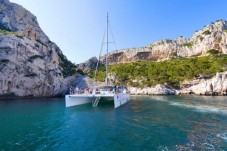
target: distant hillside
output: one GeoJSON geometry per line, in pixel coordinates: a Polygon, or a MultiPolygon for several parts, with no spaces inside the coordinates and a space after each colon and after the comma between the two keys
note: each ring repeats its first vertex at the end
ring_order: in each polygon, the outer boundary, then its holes
{"type": "MultiPolygon", "coordinates": [[[[140,88],[153,86],[159,84],[163,84],[175,87],[176,88],[180,87],[181,83],[187,80],[200,79],[204,78],[207,79],[211,78],[218,72],[222,72],[227,70],[227,56],[223,55],[213,55],[211,56],[200,57],[188,58],[184,58],[174,59],[158,62],[148,62],[146,61],[129,63],[110,65],[109,67],[110,77],[114,83],[118,85],[123,84],[129,86],[140,87],[140,88]]],[[[105,67],[100,67],[97,74],[97,78],[100,82],[105,80],[105,67]]],[[[94,75],[94,70],[89,74],[92,78],[94,75]]]]}
{"type": "MultiPolygon", "coordinates": [[[[187,58],[199,56],[207,56],[211,53],[216,53],[227,54],[227,21],[223,20],[217,20],[217,21],[208,25],[204,26],[204,28],[195,32],[191,38],[187,39],[182,36],[174,40],[166,39],[155,42],[147,46],[140,48],[131,48],[113,51],[109,53],[108,60],[110,64],[135,62],[142,61],[160,61],[177,58],[187,58]]],[[[83,70],[87,70],[94,69],[94,65],[98,59],[93,57],[87,61],[78,65],[83,70]]],[[[105,56],[101,56],[101,62],[105,61],[105,56]]]]}
{"type": "Polygon", "coordinates": [[[68,83],[74,80],[76,72],[76,66],[66,59],[59,47],[49,39],[39,26],[39,25],[35,16],[21,6],[13,3],[9,2],[9,0],[0,0],[0,96],[11,96],[48,97],[60,95],[64,94],[68,89],[68,83]]]}
{"type": "MultiPolygon", "coordinates": [[[[114,51],[110,53],[108,59],[110,63],[109,70],[109,77],[115,84],[119,85],[123,84],[132,88],[134,94],[146,94],[150,87],[154,87],[155,90],[164,87],[156,86],[160,84],[164,85],[168,88],[172,88],[180,90],[179,92],[186,93],[206,94],[210,95],[214,93],[217,94],[227,94],[227,81],[226,77],[227,65],[227,21],[219,20],[206,26],[201,30],[195,32],[195,33],[191,38],[187,39],[180,37],[175,40],[163,40],[155,42],[143,48],[134,48],[114,51]],[[199,93],[195,92],[200,89],[199,93]]],[[[97,61],[97,58],[93,58],[79,65],[81,69],[88,73],[90,77],[94,77],[94,65],[97,61]]],[[[104,81],[105,77],[105,68],[102,64],[98,71],[97,76],[97,81],[104,81]]],[[[177,93],[175,90],[165,91],[166,89],[155,91],[155,94],[160,94],[177,93]]],[[[102,56],[101,62],[105,61],[105,56],[102,56]]],[[[153,88],[149,94],[153,94],[153,88]]]]}
{"type": "MultiPolygon", "coordinates": [[[[227,54],[227,21],[223,20],[219,20],[206,26],[202,29],[195,32],[191,38],[187,39],[182,36],[174,40],[167,39],[158,41],[151,44],[142,48],[132,48],[114,51],[109,54],[109,60],[110,64],[121,63],[133,62],[142,61],[157,61],[170,59],[175,58],[185,58],[199,56],[204,56],[209,55],[209,51],[213,49],[217,51],[218,53],[227,54]]],[[[103,56],[101,60],[105,59],[103,56]]]]}

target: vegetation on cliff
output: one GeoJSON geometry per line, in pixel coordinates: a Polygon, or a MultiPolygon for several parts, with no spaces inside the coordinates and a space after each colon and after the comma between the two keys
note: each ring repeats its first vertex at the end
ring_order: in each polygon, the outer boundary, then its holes
{"type": "Polygon", "coordinates": [[[7,36],[14,35],[18,37],[22,37],[24,36],[11,30],[4,27],[5,26],[0,25],[0,34],[6,35],[7,36]]]}
{"type": "MultiPolygon", "coordinates": [[[[126,85],[141,87],[148,86],[152,86],[158,84],[162,84],[166,83],[173,86],[178,87],[182,81],[186,80],[190,80],[194,78],[210,78],[218,72],[227,71],[227,55],[214,55],[212,56],[199,57],[189,58],[183,58],[175,59],[159,62],[139,62],[120,64],[110,65],[109,70],[112,75],[117,75],[117,79],[115,82],[116,85],[120,82],[126,85]]],[[[97,81],[104,81],[105,73],[105,67],[100,67],[97,74],[97,81]]],[[[95,75],[93,70],[90,74],[91,78],[95,75]]]]}
{"type": "Polygon", "coordinates": [[[76,66],[77,65],[75,65],[68,60],[62,53],[58,53],[60,63],[59,64],[62,69],[63,76],[66,77],[71,76],[76,73],[77,73],[76,66]]]}
{"type": "Polygon", "coordinates": [[[67,77],[71,76],[77,73],[83,75],[84,75],[84,72],[80,69],[77,68],[77,66],[67,59],[66,56],[59,52],[58,53],[60,63],[59,64],[62,69],[62,71],[64,78],[67,77]]]}

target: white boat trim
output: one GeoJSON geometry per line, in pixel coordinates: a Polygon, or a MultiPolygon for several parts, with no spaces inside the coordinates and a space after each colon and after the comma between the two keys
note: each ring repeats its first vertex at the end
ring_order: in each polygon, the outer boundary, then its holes
{"type": "Polygon", "coordinates": [[[105,101],[113,101],[114,103],[114,108],[116,108],[128,102],[129,100],[130,95],[127,93],[120,93],[114,94],[114,93],[112,94],[97,94],[93,95],[91,94],[87,95],[83,94],[66,95],[65,97],[66,107],[68,107],[80,105],[89,103],[93,104],[91,103],[97,98],[99,98],[105,101]]]}

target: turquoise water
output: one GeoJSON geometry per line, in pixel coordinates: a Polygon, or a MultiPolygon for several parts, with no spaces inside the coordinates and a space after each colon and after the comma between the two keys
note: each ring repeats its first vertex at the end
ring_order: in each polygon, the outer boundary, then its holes
{"type": "Polygon", "coordinates": [[[103,104],[94,109],[89,105],[85,105],[68,108],[64,108],[64,98],[37,100],[39,99],[28,100],[0,101],[0,150],[74,150],[78,151],[91,150],[111,150],[115,151],[124,150],[213,150],[227,150],[227,97],[176,96],[145,96],[141,97],[132,97],[130,102],[116,109],[113,108],[113,104],[103,104]]]}

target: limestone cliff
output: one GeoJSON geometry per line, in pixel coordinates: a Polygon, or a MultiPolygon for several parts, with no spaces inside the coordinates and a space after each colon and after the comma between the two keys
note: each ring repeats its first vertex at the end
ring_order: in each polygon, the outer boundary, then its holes
{"type": "Polygon", "coordinates": [[[143,87],[145,88],[130,87],[128,88],[131,94],[136,95],[169,95],[178,94],[176,95],[183,94],[187,94],[206,95],[227,95],[227,72],[219,72],[221,73],[217,73],[213,78],[209,79],[195,79],[190,81],[186,81],[183,83],[181,88],[177,90],[173,88],[172,88],[162,85],[159,84],[153,87],[143,87]]]}
{"type": "MultiPolygon", "coordinates": [[[[82,70],[87,73],[88,73],[92,70],[95,70],[97,65],[98,59],[96,57],[92,57],[92,58],[82,63],[78,64],[78,68],[82,70]]],[[[100,63],[99,61],[99,65],[100,67],[100,63]]]]}
{"type": "Polygon", "coordinates": [[[190,81],[186,81],[182,84],[184,85],[181,90],[175,92],[178,94],[189,94],[206,95],[227,95],[227,72],[219,72],[221,73],[217,73],[213,78],[209,79],[198,79],[190,81]]]}
{"type": "MultiPolygon", "coordinates": [[[[227,21],[219,20],[214,23],[209,24],[200,30],[195,32],[191,38],[187,39],[182,36],[174,40],[167,39],[158,41],[151,44],[142,48],[132,48],[113,51],[109,53],[109,57],[108,57],[110,64],[119,63],[123,63],[141,61],[157,61],[169,59],[174,58],[186,57],[203,56],[208,55],[209,50],[214,49],[223,54],[227,54],[227,21]]],[[[106,59],[104,55],[101,60],[106,59]]]]}
{"type": "MultiPolygon", "coordinates": [[[[219,57],[220,56],[226,56],[227,52],[227,21],[223,20],[219,20],[215,22],[208,25],[204,26],[204,28],[194,33],[191,38],[187,39],[182,36],[174,40],[170,40],[166,39],[155,42],[145,47],[141,48],[133,48],[113,51],[109,53],[108,60],[110,64],[125,63],[131,62],[146,61],[153,61],[153,62],[166,60],[176,58],[187,58],[199,56],[206,56],[212,54],[216,54],[220,53],[219,57]]],[[[222,73],[217,73],[217,76],[210,79],[201,79],[199,75],[195,76],[194,80],[188,81],[180,81],[181,85],[177,90],[168,86],[159,84],[155,86],[149,87],[145,85],[141,86],[132,85],[126,83],[132,95],[133,94],[186,94],[217,95],[227,95],[226,78],[226,72],[222,73]]],[[[88,71],[95,68],[91,65],[98,60],[93,58],[82,64],[80,64],[81,69],[85,69],[88,71]]],[[[133,78],[137,78],[137,83],[141,83],[148,79],[145,77],[133,77],[129,74],[129,79],[134,82],[133,78]]],[[[105,61],[105,56],[101,57],[101,62],[105,61]]],[[[117,76],[111,79],[114,81],[118,80],[117,76]]],[[[215,72],[226,71],[226,68],[222,68],[224,69],[215,72]]],[[[211,78],[207,75],[203,75],[204,77],[211,78]]],[[[132,68],[130,71],[134,69],[132,68]]]]}
{"type": "Polygon", "coordinates": [[[76,71],[76,66],[69,62],[56,44],[52,42],[39,26],[39,25],[35,16],[21,6],[10,2],[7,0],[0,0],[0,96],[10,95],[17,96],[44,97],[49,97],[59,95],[65,93],[67,90],[67,84],[74,79],[72,76],[76,71]]]}

